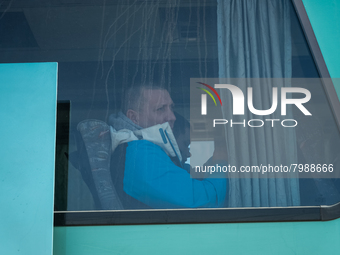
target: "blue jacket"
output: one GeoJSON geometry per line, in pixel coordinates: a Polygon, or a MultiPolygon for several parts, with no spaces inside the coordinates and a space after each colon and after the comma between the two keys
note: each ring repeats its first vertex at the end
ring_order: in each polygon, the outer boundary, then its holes
{"type": "Polygon", "coordinates": [[[175,165],[170,158],[161,147],[151,142],[145,140],[129,141],[126,151],[124,178],[124,191],[129,195],[147,205],[153,208],[181,208],[214,207],[224,207],[228,184],[228,179],[224,178],[210,178],[202,180],[193,179],[186,170],[175,165]]]}

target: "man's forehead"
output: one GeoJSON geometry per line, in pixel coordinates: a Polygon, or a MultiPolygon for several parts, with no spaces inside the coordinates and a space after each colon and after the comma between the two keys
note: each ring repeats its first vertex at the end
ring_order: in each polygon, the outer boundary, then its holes
{"type": "Polygon", "coordinates": [[[162,105],[167,104],[172,104],[173,102],[167,90],[163,89],[144,89],[142,93],[144,100],[144,104],[148,102],[150,104],[158,104],[162,105]]]}

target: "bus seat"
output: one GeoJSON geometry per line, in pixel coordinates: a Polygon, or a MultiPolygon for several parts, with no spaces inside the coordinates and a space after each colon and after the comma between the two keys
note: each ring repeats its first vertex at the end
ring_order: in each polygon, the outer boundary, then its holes
{"type": "Polygon", "coordinates": [[[111,139],[109,126],[104,121],[90,119],[82,121],[78,124],[77,128],[80,132],[83,141],[85,146],[89,162],[91,174],[93,182],[87,181],[92,188],[92,192],[94,192],[94,188],[100,202],[102,210],[121,210],[123,207],[112,181],[110,171],[111,145],[111,139]]]}

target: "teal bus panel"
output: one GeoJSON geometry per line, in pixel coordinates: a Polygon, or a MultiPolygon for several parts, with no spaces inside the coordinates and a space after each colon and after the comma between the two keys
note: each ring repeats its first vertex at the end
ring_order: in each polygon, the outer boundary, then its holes
{"type": "Polygon", "coordinates": [[[1,203],[0,218],[0,254],[52,254],[53,234],[54,169],[56,122],[57,63],[29,63],[25,64],[0,64],[0,125],[1,143],[0,152],[1,156],[0,167],[0,199],[1,203]]]}
{"type": "Polygon", "coordinates": [[[147,254],[215,254],[256,254],[267,255],[311,254],[336,254],[340,249],[340,219],[332,221],[318,222],[289,222],[267,223],[236,223],[214,224],[190,224],[125,226],[55,227],[54,232],[55,237],[54,250],[54,255],[83,255],[136,254],[140,255],[147,254]]]}
{"type": "MultiPolygon", "coordinates": [[[[336,0],[303,0],[304,5],[320,48],[331,77],[334,78],[340,78],[340,51],[339,47],[340,41],[340,1],[336,0]]],[[[340,97],[340,84],[334,84],[337,92],[338,97],[340,97]]]]}

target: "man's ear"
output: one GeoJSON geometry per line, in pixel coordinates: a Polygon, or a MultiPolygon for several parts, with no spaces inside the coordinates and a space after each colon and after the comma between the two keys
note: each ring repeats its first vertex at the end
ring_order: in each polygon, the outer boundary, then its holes
{"type": "Polygon", "coordinates": [[[129,109],[126,114],[127,117],[132,120],[135,124],[139,124],[139,116],[137,112],[131,109],[129,109]]]}

